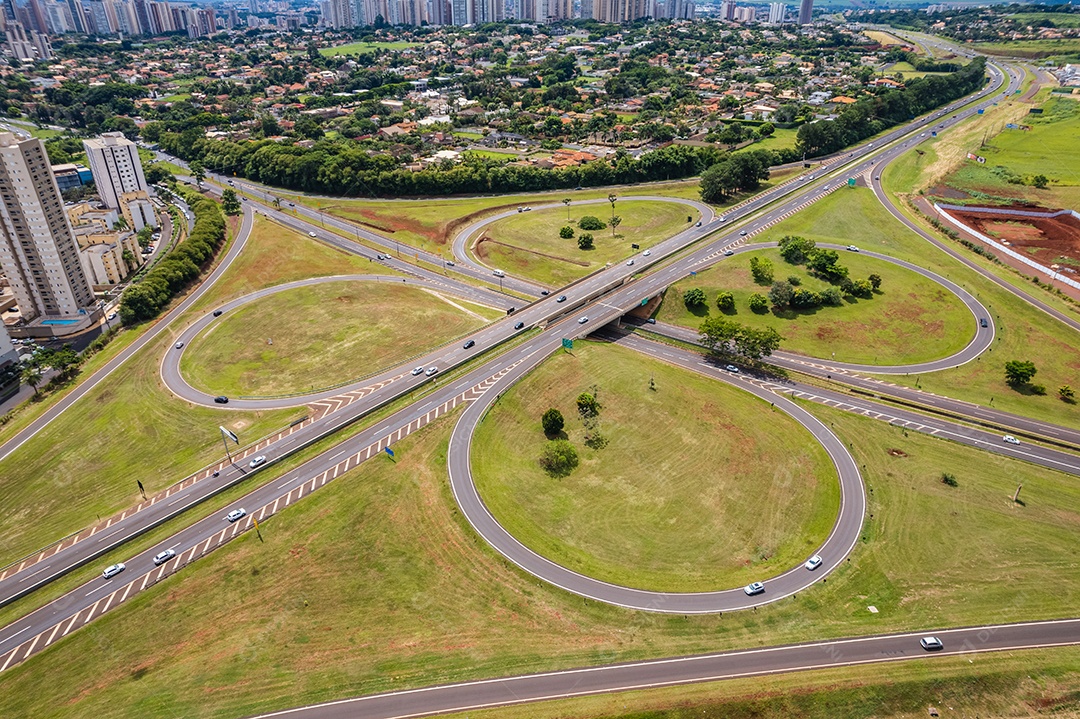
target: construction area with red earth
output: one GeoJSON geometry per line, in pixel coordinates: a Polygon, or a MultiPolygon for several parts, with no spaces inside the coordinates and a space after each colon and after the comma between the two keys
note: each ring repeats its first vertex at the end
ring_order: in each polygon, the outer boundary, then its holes
{"type": "Polygon", "coordinates": [[[1070,212],[1046,208],[1017,205],[1011,206],[977,207],[968,206],[961,209],[949,209],[949,214],[964,224],[989,237],[1028,255],[1034,260],[1045,266],[1059,265],[1061,270],[1073,275],[1080,275],[1080,218],[1070,212]],[[1019,216],[1008,213],[1009,210],[1045,214],[1046,217],[1019,216]]]}

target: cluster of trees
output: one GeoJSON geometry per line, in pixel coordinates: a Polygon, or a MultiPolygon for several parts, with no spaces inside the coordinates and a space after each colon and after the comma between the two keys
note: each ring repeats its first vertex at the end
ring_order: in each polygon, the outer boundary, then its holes
{"type": "Polygon", "coordinates": [[[23,362],[20,377],[23,382],[33,387],[36,396],[45,370],[50,368],[57,372],[57,376],[54,381],[65,381],[77,373],[82,360],[79,354],[69,345],[58,350],[42,347],[35,350],[30,359],[23,362]]]}
{"type": "Polygon", "coordinates": [[[770,327],[760,329],[747,326],[724,317],[711,317],[704,320],[700,326],[701,342],[715,354],[726,355],[735,354],[750,360],[759,360],[770,355],[778,348],[783,339],[777,331],[770,327]]]}
{"type": "Polygon", "coordinates": [[[893,47],[886,55],[886,60],[895,63],[906,62],[914,67],[917,72],[946,72],[950,73],[958,71],[962,66],[958,63],[937,61],[899,47],[893,47]]]}
{"type": "MultiPolygon", "coordinates": [[[[540,466],[552,477],[564,477],[571,473],[579,464],[579,458],[575,446],[564,436],[565,418],[557,408],[550,408],[541,416],[541,424],[545,435],[550,441],[544,446],[539,459],[540,466]]],[[[597,388],[593,387],[593,392],[583,392],[576,398],[576,406],[578,414],[586,429],[585,440],[586,445],[598,450],[607,444],[599,429],[599,417],[602,406],[597,398],[597,388]]]]}
{"type": "Polygon", "coordinates": [[[595,216],[586,215],[581,218],[578,223],[578,228],[588,231],[598,231],[606,228],[607,224],[595,216]]]}
{"type": "Polygon", "coordinates": [[[815,241],[799,236],[788,235],[779,240],[780,254],[789,264],[805,264],[810,273],[837,286],[828,288],[819,293],[793,286],[798,284],[798,277],[792,277],[786,282],[775,282],[770,290],[769,298],[774,306],[804,309],[825,305],[839,306],[844,296],[872,298],[874,292],[879,290],[883,279],[877,274],[870,274],[867,279],[850,279],[848,268],[839,263],[839,255],[836,251],[817,248],[815,241]]]}
{"type": "Polygon", "coordinates": [[[770,167],[777,159],[775,153],[768,150],[737,152],[708,167],[701,175],[700,192],[703,201],[711,203],[719,203],[738,192],[755,190],[770,177],[770,167]]]}
{"type": "Polygon", "coordinates": [[[837,151],[965,95],[982,86],[985,81],[985,58],[979,57],[951,75],[926,76],[908,81],[904,89],[888,90],[861,100],[846,107],[835,120],[814,122],[799,127],[796,144],[796,154],[813,157],[837,151]]]}
{"type": "Polygon", "coordinates": [[[414,172],[401,167],[401,161],[387,153],[373,154],[347,140],[320,139],[310,148],[267,140],[253,142],[204,139],[202,126],[197,124],[179,132],[158,129],[153,133],[162,149],[189,162],[197,160],[210,169],[289,189],[349,196],[396,196],[528,192],[587,186],[602,186],[684,178],[699,174],[722,159],[724,153],[718,149],[672,145],[645,153],[637,159],[623,153],[614,159],[601,159],[579,166],[561,169],[509,166],[502,161],[473,157],[458,165],[446,164],[414,172]]]}
{"type": "Polygon", "coordinates": [[[194,227],[190,235],[138,283],[128,288],[122,296],[119,311],[121,319],[126,325],[155,317],[172,298],[190,282],[199,276],[201,269],[214,255],[225,239],[225,219],[217,203],[192,190],[181,189],[181,193],[195,215],[194,227]]]}

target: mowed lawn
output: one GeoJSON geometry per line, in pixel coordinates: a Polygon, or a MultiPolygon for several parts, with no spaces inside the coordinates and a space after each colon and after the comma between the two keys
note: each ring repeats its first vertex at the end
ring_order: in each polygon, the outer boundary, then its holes
{"type": "Polygon", "coordinates": [[[406,360],[483,325],[487,318],[470,310],[459,300],[444,297],[403,283],[343,281],[291,289],[255,300],[209,326],[185,348],[180,370],[192,385],[210,393],[237,396],[262,396],[307,392],[365,376],[406,360]]]}
{"type": "MultiPolygon", "coordinates": [[[[756,292],[768,295],[769,285],[755,284],[749,268],[752,255],[772,261],[776,281],[798,277],[803,288],[819,292],[831,284],[810,275],[804,265],[787,264],[775,248],[730,256],[694,277],[685,278],[669,288],[658,315],[660,320],[696,329],[706,316],[726,316],[750,326],[775,328],[784,338],[782,349],[814,357],[880,365],[910,364],[950,356],[967,345],[975,334],[975,320],[957,296],[935,282],[902,267],[856,253],[840,251],[840,263],[849,268],[851,278],[863,279],[876,272],[882,279],[881,289],[871,298],[846,298],[842,306],[798,310],[770,311],[759,314],[748,309],[748,298],[756,292]],[[682,300],[683,292],[692,287],[703,288],[708,298],[708,307],[691,312],[682,300]],[[715,302],[719,291],[730,291],[735,295],[736,310],[728,316],[717,309],[715,302]]],[[[770,231],[765,239],[783,236],[770,231]]]]}
{"type": "Polygon", "coordinates": [[[391,50],[400,50],[420,46],[421,43],[402,41],[392,42],[355,42],[337,46],[320,48],[319,52],[325,57],[334,57],[342,55],[355,55],[370,54],[380,49],[391,50]]]}
{"type": "MultiPolygon", "coordinates": [[[[168,331],[133,357],[24,445],[0,462],[0,538],[0,566],[139,501],[137,480],[141,480],[148,493],[163,488],[219,457],[222,451],[216,425],[224,424],[249,442],[287,424],[303,410],[263,412],[226,411],[197,407],[174,397],[161,383],[158,370],[161,355],[172,348],[175,332],[168,331]]],[[[264,287],[314,274],[336,274],[368,270],[374,263],[341,252],[259,217],[245,248],[223,277],[190,311],[188,318],[216,306],[224,300],[264,287]]],[[[181,317],[175,328],[182,328],[189,321],[181,317]]]]}
{"type": "Polygon", "coordinates": [[[560,286],[602,268],[608,263],[620,262],[639,252],[630,246],[637,243],[641,249],[646,249],[691,227],[701,216],[693,207],[674,203],[639,201],[616,201],[615,213],[623,220],[613,232],[610,226],[611,209],[609,204],[577,205],[519,213],[490,224],[469,241],[470,251],[488,266],[554,286],[560,286]],[[580,229],[577,224],[583,216],[594,216],[609,225],[606,229],[589,231],[580,229]],[[594,250],[578,249],[577,237],[587,232],[594,236],[594,250]],[[573,238],[564,239],[559,236],[559,228],[570,225],[576,234],[573,238]]]}
{"type": "Polygon", "coordinates": [[[0,674],[0,717],[193,718],[248,715],[320,701],[475,678],[873,633],[1073,616],[1080,599],[1080,571],[1075,556],[1080,487],[1075,478],[817,405],[807,405],[852,446],[871,492],[865,533],[848,563],[809,590],[755,611],[684,617],[621,610],[567,594],[515,569],[463,523],[448,488],[444,453],[456,413],[395,444],[397,463],[385,457],[361,465],[262,524],[263,543],[251,532],[57,642],[27,662],[0,674]],[[957,475],[956,489],[939,482],[943,470],[957,475]],[[1024,505],[1012,505],[1011,495],[1022,481],[1024,505]]]}
{"type": "Polygon", "coordinates": [[[797,422],[757,398],[729,386],[612,344],[577,343],[572,354],[558,353],[503,396],[485,420],[473,443],[473,462],[479,490],[488,508],[509,532],[537,553],[588,576],[622,585],[661,591],[703,591],[729,588],[774,576],[804,561],[823,543],[839,512],[839,488],[835,470],[823,448],[797,422]],[[564,431],[580,453],[581,465],[565,478],[551,478],[538,464],[546,439],[539,417],[551,406],[560,410],[568,421],[564,431]],[[595,386],[599,389],[601,428],[608,445],[595,451],[584,445],[585,429],[576,412],[575,397],[595,386]]]}

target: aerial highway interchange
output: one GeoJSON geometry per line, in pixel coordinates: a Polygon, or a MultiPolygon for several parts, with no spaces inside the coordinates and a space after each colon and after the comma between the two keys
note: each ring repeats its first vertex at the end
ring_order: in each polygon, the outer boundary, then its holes
{"type": "MultiPolygon", "coordinates": [[[[649,339],[649,333],[688,345],[697,343],[697,332],[624,316],[680,279],[736,255],[765,247],[754,236],[842,187],[849,177],[861,177],[894,216],[949,253],[964,259],[906,219],[879,185],[883,168],[924,139],[926,129],[946,130],[1018,89],[1022,75],[1013,65],[990,63],[990,82],[982,91],[833,158],[720,214],[702,202],[624,193],[623,198],[679,203],[700,214],[701,221],[636,257],[634,265],[617,263],[551,293],[528,278],[497,277],[469,253],[468,240],[489,224],[516,213],[510,209],[460,229],[452,241],[453,261],[388,239],[357,225],[298,204],[279,207],[272,189],[215,175],[212,193],[232,184],[245,196],[241,229],[220,263],[195,291],[146,333],[28,427],[0,446],[0,458],[8,456],[164,331],[175,331],[175,344],[160,357],[160,380],[179,399],[225,411],[307,406],[312,412],[292,427],[201,470],[115,518],[0,569],[0,605],[12,602],[182,513],[193,513],[186,528],[125,561],[122,574],[98,577],[0,629],[0,672],[15,666],[191,563],[461,405],[448,448],[449,483],[460,511],[479,536],[524,572],[581,597],[641,611],[682,614],[735,612],[774,602],[808,589],[845,561],[861,535],[867,506],[863,476],[844,442],[794,398],[806,399],[977,448],[1080,476],[1080,431],[887,383],[863,375],[936,371],[976,360],[996,339],[992,313],[962,287],[917,265],[864,250],[865,255],[903,266],[941,285],[969,310],[974,333],[971,342],[956,354],[931,361],[894,367],[831,362],[778,351],[768,362],[797,374],[785,378],[749,371],[734,372],[690,349],[649,339]],[[812,570],[800,565],[764,578],[757,594],[740,588],[694,593],[646,591],[600,581],[569,570],[533,552],[502,527],[485,506],[471,475],[472,435],[495,400],[570,340],[588,336],[608,341],[733,386],[764,399],[803,425],[826,450],[840,480],[841,510],[812,570]],[[402,364],[306,394],[280,397],[229,397],[226,405],[186,381],[179,364],[192,339],[246,304],[294,288],[336,281],[395,282],[422,287],[509,312],[477,331],[402,364]],[[256,214],[398,271],[401,276],[359,274],[302,280],[265,289],[227,302],[182,327],[170,326],[211,287],[243,250],[256,214]],[[198,504],[255,473],[265,473],[290,455],[406,396],[415,400],[209,516],[198,517],[198,504]],[[799,380],[798,373],[861,389],[849,394],[799,380]],[[1008,431],[1024,438],[1023,445],[1001,442],[1008,431]],[[225,513],[243,508],[244,515],[224,522],[225,513]]],[[[777,672],[923,657],[916,632],[540,674],[377,695],[264,715],[403,717],[777,672]]],[[[943,655],[1080,643],[1080,619],[934,631],[944,641],[943,655]]],[[[1059,321],[1080,329],[1075,319],[978,270],[1059,321]]]]}

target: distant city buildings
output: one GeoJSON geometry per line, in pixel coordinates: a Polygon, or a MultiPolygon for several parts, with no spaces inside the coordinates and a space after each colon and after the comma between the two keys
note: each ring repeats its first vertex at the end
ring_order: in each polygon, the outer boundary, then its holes
{"type": "Polygon", "coordinates": [[[783,23],[786,13],[787,6],[783,3],[777,2],[770,3],[768,21],[769,24],[778,25],[783,23]]]}
{"type": "Polygon", "coordinates": [[[42,142],[38,139],[19,140],[11,133],[0,133],[0,265],[14,293],[23,320],[55,334],[79,327],[95,300],[79,259],[77,246],[42,142]]]}

